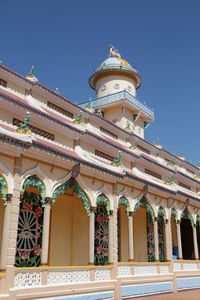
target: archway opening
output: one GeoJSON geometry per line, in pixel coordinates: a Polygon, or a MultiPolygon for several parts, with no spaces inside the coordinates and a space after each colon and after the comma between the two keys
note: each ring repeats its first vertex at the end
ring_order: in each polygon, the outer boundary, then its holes
{"type": "Polygon", "coordinates": [[[134,249],[135,261],[151,262],[155,261],[155,256],[154,235],[154,219],[155,217],[154,212],[151,206],[145,197],[144,196],[141,200],[136,203],[135,208],[134,220],[133,224],[134,240],[134,249]]]}
{"type": "Polygon", "coordinates": [[[51,216],[50,238],[49,265],[54,266],[73,266],[88,265],[89,259],[89,218],[87,212],[89,213],[89,201],[86,194],[84,192],[72,177],[70,180],[59,187],[54,191],[55,202],[52,207],[51,216]]]}
{"type": "Polygon", "coordinates": [[[126,207],[123,205],[119,205],[118,212],[118,261],[123,262],[127,262],[129,258],[128,249],[128,218],[126,210],[126,207]]]}
{"type": "Polygon", "coordinates": [[[16,247],[15,265],[18,267],[35,267],[40,265],[41,258],[43,226],[43,214],[44,210],[43,208],[45,193],[44,185],[36,175],[34,175],[27,178],[24,183],[21,193],[20,200],[20,206],[18,222],[17,242],[16,247]]]}
{"type": "Polygon", "coordinates": [[[194,259],[194,253],[193,236],[193,231],[191,223],[189,219],[184,217],[181,220],[181,237],[182,245],[183,259],[187,260],[194,259]]]}

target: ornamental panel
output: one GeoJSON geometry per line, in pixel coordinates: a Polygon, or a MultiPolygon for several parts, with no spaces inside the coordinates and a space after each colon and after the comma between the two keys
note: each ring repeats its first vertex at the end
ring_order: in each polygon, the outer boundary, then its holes
{"type": "Polygon", "coordinates": [[[157,265],[153,265],[149,264],[145,265],[146,264],[142,264],[138,265],[135,265],[134,267],[134,271],[135,275],[140,276],[147,276],[145,275],[152,276],[158,274],[157,267],[157,265]]]}
{"type": "Polygon", "coordinates": [[[41,273],[39,272],[35,272],[29,273],[31,272],[28,272],[24,273],[19,273],[15,275],[15,277],[14,286],[18,288],[28,287],[39,286],[41,285],[41,273]]]}
{"type": "Polygon", "coordinates": [[[47,283],[49,285],[55,285],[68,284],[80,282],[89,282],[90,280],[90,271],[88,270],[74,270],[72,271],[67,271],[59,272],[61,271],[55,272],[57,271],[52,272],[48,272],[47,283]]]}
{"type": "Polygon", "coordinates": [[[127,276],[131,276],[131,267],[128,265],[124,266],[120,266],[119,264],[118,269],[118,276],[120,277],[127,276]]]}
{"type": "Polygon", "coordinates": [[[3,200],[5,206],[7,203],[7,183],[4,177],[0,175],[0,191],[2,196],[2,200],[3,200]]]}
{"type": "Polygon", "coordinates": [[[43,209],[41,206],[41,196],[37,194],[33,193],[29,193],[25,191],[21,197],[21,199],[18,223],[17,242],[16,248],[15,265],[18,267],[34,267],[39,266],[41,257],[42,236],[43,228],[43,209]]]}
{"type": "Polygon", "coordinates": [[[95,265],[107,265],[108,263],[108,244],[109,234],[109,230],[108,226],[109,220],[107,213],[106,208],[104,204],[99,204],[96,209],[95,216],[95,265]]]}
{"type": "Polygon", "coordinates": [[[95,270],[95,281],[106,281],[110,280],[110,270],[108,269],[102,269],[100,270],[95,270]]]}

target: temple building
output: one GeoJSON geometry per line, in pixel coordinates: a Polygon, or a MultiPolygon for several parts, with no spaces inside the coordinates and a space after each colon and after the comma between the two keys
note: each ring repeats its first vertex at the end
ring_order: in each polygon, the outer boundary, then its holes
{"type": "Polygon", "coordinates": [[[136,97],[136,93],[141,84],[141,78],[137,70],[121,56],[114,46],[110,46],[109,57],[102,62],[89,77],[89,86],[96,91],[96,98],[77,104],[63,97],[58,90],[54,91],[40,83],[32,67],[26,78],[0,63],[0,270],[0,299],[71,299],[75,300],[122,299],[151,294],[173,292],[200,287],[200,167],[192,164],[185,159],[181,153],[176,156],[163,148],[158,139],[152,143],[145,141],[145,130],[154,120],[154,111],[136,97]]]}

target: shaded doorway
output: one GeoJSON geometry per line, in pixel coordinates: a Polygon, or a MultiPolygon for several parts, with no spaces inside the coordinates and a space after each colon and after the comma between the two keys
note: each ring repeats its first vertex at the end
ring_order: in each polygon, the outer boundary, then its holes
{"type": "Polygon", "coordinates": [[[189,260],[190,259],[194,259],[194,253],[193,236],[193,231],[191,223],[189,219],[183,218],[181,220],[181,237],[182,245],[183,259],[189,260]]]}

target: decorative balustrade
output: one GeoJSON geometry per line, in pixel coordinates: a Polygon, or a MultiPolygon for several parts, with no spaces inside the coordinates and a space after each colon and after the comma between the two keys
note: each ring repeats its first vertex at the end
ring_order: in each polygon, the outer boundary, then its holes
{"type": "Polygon", "coordinates": [[[156,263],[120,263],[118,267],[118,275],[119,277],[136,276],[151,276],[162,275],[170,273],[170,264],[168,263],[158,263],[154,262],[156,263]]]}
{"type": "Polygon", "coordinates": [[[83,267],[48,267],[44,268],[40,267],[36,268],[16,268],[15,277],[15,288],[34,287],[43,286],[47,285],[48,286],[63,285],[79,283],[85,283],[101,281],[107,281],[111,280],[111,276],[112,266],[103,266],[99,267],[93,266],[85,266],[83,267]]]}
{"type": "Polygon", "coordinates": [[[173,270],[174,272],[191,271],[200,271],[200,261],[191,261],[181,260],[179,261],[174,261],[173,264],[173,270]]]}

